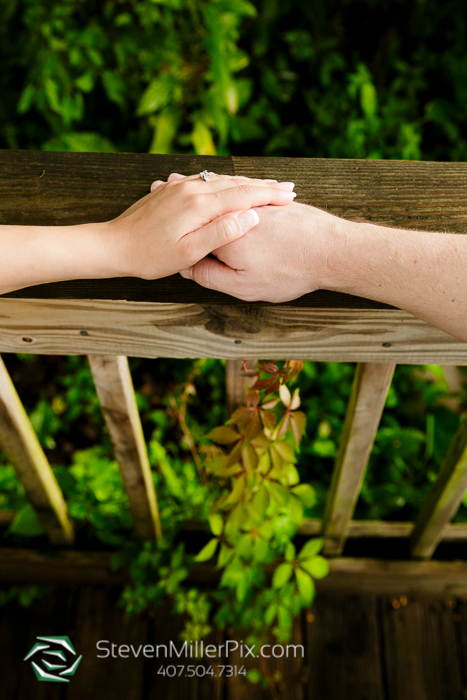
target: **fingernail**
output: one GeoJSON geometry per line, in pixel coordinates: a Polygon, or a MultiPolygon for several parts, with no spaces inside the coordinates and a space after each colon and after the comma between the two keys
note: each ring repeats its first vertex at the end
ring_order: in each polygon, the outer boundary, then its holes
{"type": "Polygon", "coordinates": [[[179,273],[182,277],[190,279],[193,277],[193,269],[194,268],[190,267],[183,270],[179,273]]]}
{"type": "Polygon", "coordinates": [[[280,182],[279,185],[282,189],[291,190],[293,190],[295,186],[295,183],[291,182],[280,182]]]}
{"type": "Polygon", "coordinates": [[[297,197],[297,193],[293,192],[292,195],[293,198],[297,197]]]}
{"type": "Polygon", "coordinates": [[[259,217],[256,211],[252,210],[248,210],[241,213],[237,216],[237,219],[243,232],[247,232],[248,231],[259,223],[259,217]]]}
{"type": "Polygon", "coordinates": [[[278,182],[277,180],[273,179],[265,179],[262,181],[267,182],[278,182]]]}

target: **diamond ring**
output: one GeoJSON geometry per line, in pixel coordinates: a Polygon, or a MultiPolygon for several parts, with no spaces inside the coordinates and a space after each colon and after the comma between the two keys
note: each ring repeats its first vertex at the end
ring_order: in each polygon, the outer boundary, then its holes
{"type": "Polygon", "coordinates": [[[205,171],[200,172],[200,176],[203,180],[208,181],[209,181],[209,173],[207,170],[203,170],[205,171]]]}

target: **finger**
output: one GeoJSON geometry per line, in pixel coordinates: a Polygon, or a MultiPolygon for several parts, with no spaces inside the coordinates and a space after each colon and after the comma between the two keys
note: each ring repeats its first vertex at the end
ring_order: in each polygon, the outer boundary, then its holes
{"type": "Polygon", "coordinates": [[[243,176],[234,176],[214,173],[210,172],[208,182],[202,179],[199,174],[185,177],[177,173],[173,173],[169,175],[168,182],[193,182],[193,186],[196,186],[197,191],[205,192],[220,191],[236,185],[240,186],[246,184],[252,184],[256,186],[264,186],[264,183],[270,183],[266,186],[272,186],[292,191],[295,187],[295,183],[286,181],[279,182],[276,180],[268,179],[250,178],[243,176]]]}
{"type": "Polygon", "coordinates": [[[257,225],[260,221],[257,211],[252,210],[248,211],[235,211],[216,218],[205,226],[182,237],[178,242],[180,254],[188,266],[194,264],[213,251],[238,239],[257,225]]]}
{"type": "Polygon", "coordinates": [[[242,279],[237,271],[233,269],[213,258],[204,258],[193,266],[180,272],[181,276],[187,279],[191,279],[200,285],[209,289],[223,292],[239,298],[243,298],[242,293],[244,293],[244,284],[242,279]]]}
{"type": "Polygon", "coordinates": [[[203,209],[212,216],[220,216],[230,211],[245,210],[255,207],[267,205],[287,205],[294,201],[297,193],[287,190],[265,185],[259,186],[247,184],[211,193],[205,193],[206,204],[203,203],[203,209]]]}
{"type": "Polygon", "coordinates": [[[151,185],[150,189],[151,193],[153,191],[162,184],[164,184],[164,181],[160,180],[155,180],[151,185]]]}
{"type": "Polygon", "coordinates": [[[182,175],[178,173],[171,173],[168,178],[167,182],[171,182],[176,181],[182,179],[186,179],[186,176],[182,175]]]}

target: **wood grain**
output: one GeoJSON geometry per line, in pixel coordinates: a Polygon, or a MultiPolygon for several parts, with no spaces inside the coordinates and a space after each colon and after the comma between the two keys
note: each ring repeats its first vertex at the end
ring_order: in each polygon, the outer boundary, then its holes
{"type": "Polygon", "coordinates": [[[444,606],[440,600],[409,599],[406,605],[394,608],[389,600],[380,601],[385,650],[384,654],[388,692],[388,700],[413,700],[418,697],[427,700],[456,700],[462,697],[463,684],[453,619],[453,610],[444,606]]]}
{"type": "Polygon", "coordinates": [[[15,470],[25,490],[27,497],[51,542],[56,545],[70,545],[74,539],[73,525],[69,517],[65,500],[25,410],[17,393],[2,359],[0,357],[0,440],[2,449],[15,470]]]}
{"type": "Polygon", "coordinates": [[[196,304],[145,303],[104,300],[66,300],[8,299],[1,297],[0,302],[0,352],[43,354],[84,354],[123,355],[136,357],[211,358],[229,359],[264,358],[332,361],[467,365],[467,344],[401,311],[393,310],[351,310],[291,308],[286,306],[204,306],[196,304]]]}
{"type": "MultiPolygon", "coordinates": [[[[410,595],[417,593],[456,596],[467,596],[467,561],[405,561],[364,558],[335,557],[330,559],[330,573],[326,578],[316,581],[317,590],[322,591],[370,594],[410,595]]],[[[0,550],[0,582],[11,583],[75,583],[120,585],[129,581],[129,573],[124,568],[116,572],[111,568],[112,552],[100,551],[59,550],[52,556],[45,555],[37,551],[3,546],[0,550]]],[[[211,564],[197,564],[190,569],[190,580],[202,583],[218,582],[220,574],[211,564]]]]}
{"type": "Polygon", "coordinates": [[[385,700],[383,677],[381,665],[381,650],[376,617],[376,601],[374,597],[338,596],[319,594],[313,607],[313,614],[308,616],[306,627],[307,638],[308,694],[308,700],[334,700],[338,698],[352,698],[352,700],[385,700]]]}
{"type": "Polygon", "coordinates": [[[443,537],[445,528],[457,511],[467,489],[467,421],[463,421],[459,428],[444,461],[437,479],[433,485],[420,510],[411,538],[410,547],[411,555],[415,558],[430,558],[443,537]]]}
{"type": "Polygon", "coordinates": [[[83,698],[125,698],[125,700],[141,700],[143,692],[143,674],[145,659],[141,653],[137,657],[121,658],[97,658],[102,652],[97,649],[97,643],[101,640],[107,640],[108,644],[131,645],[137,649],[140,645],[144,645],[147,632],[148,621],[146,616],[139,615],[130,620],[117,606],[120,593],[118,589],[108,591],[105,587],[88,587],[81,591],[76,617],[75,637],[74,641],[75,647],[83,656],[80,667],[67,688],[66,700],[79,700],[83,698]]]}
{"type": "Polygon", "coordinates": [[[89,355],[88,359],[97,393],[104,417],[115,452],[125,490],[128,496],[132,518],[138,536],[144,540],[152,540],[162,537],[162,532],[156,494],[143,432],[127,358],[126,356],[89,355]]]}
{"type": "MultiPolygon", "coordinates": [[[[103,221],[116,217],[138,199],[147,194],[153,179],[166,179],[171,172],[194,174],[206,168],[220,173],[291,180],[295,182],[298,200],[354,221],[366,221],[399,228],[456,233],[467,232],[467,164],[339,159],[183,156],[179,155],[66,153],[0,150],[0,223],[45,225],[74,224],[103,221]]],[[[163,280],[147,281],[131,278],[100,280],[77,280],[30,287],[2,296],[22,298],[126,299],[135,301],[186,302],[235,305],[241,303],[227,295],[207,290],[177,275],[163,280]]],[[[385,305],[342,294],[320,291],[291,302],[291,306],[338,308],[384,308],[385,305]]]]}
{"type": "Polygon", "coordinates": [[[328,493],[323,521],[323,535],[326,541],[323,550],[326,555],[338,555],[342,553],[352,517],[362,485],[365,471],[378,427],[396,364],[360,363],[357,367],[348,406],[339,448],[335,464],[330,488],[328,493]]]}
{"type": "Polygon", "coordinates": [[[237,360],[226,360],[225,376],[227,416],[230,417],[236,409],[245,404],[247,391],[255,382],[257,377],[251,374],[256,371],[257,365],[256,360],[248,360],[244,371],[243,366],[244,360],[239,359],[237,360]]]}

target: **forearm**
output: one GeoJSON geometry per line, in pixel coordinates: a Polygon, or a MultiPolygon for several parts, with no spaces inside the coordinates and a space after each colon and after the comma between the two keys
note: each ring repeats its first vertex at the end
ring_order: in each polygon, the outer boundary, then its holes
{"type": "Polygon", "coordinates": [[[0,294],[34,285],[62,280],[111,277],[119,275],[119,271],[113,267],[110,243],[106,238],[108,232],[102,224],[86,224],[71,226],[20,226],[0,225],[0,294]]]}
{"type": "Polygon", "coordinates": [[[362,224],[338,220],[334,234],[322,287],[348,293],[383,302],[401,308],[460,339],[467,341],[467,235],[434,233],[401,230],[368,224],[362,224]]]}

